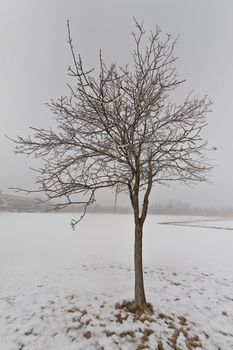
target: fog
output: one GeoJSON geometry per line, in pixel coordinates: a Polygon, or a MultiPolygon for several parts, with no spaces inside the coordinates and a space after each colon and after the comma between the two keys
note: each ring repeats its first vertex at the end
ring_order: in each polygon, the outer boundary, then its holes
{"type": "MultiPolygon", "coordinates": [[[[70,19],[73,41],[77,52],[81,54],[88,67],[96,66],[100,47],[107,62],[115,61],[123,64],[129,61],[132,44],[131,33],[134,27],[133,16],[140,20],[144,18],[146,29],[151,30],[158,24],[164,32],[172,33],[175,37],[180,34],[175,53],[178,57],[177,66],[181,78],[187,81],[179,91],[179,96],[185,96],[191,90],[200,95],[207,94],[214,100],[213,111],[208,116],[209,123],[205,133],[210,145],[218,148],[214,155],[216,167],[212,172],[210,179],[211,183],[204,183],[189,187],[174,184],[169,187],[155,186],[152,195],[152,202],[164,201],[177,199],[199,206],[233,206],[233,162],[232,158],[233,150],[232,134],[233,130],[232,84],[233,78],[233,23],[232,18],[233,4],[231,0],[214,1],[210,0],[189,1],[185,0],[148,0],[144,1],[134,0],[100,0],[96,1],[66,0],[35,1],[25,0],[0,0],[0,43],[1,47],[0,64],[1,127],[0,132],[0,188],[6,193],[11,186],[30,188],[34,187],[35,177],[29,167],[36,166],[35,162],[20,155],[16,156],[12,151],[13,145],[5,136],[25,135],[29,133],[28,126],[45,127],[52,124],[50,113],[45,106],[45,102],[67,93],[67,68],[72,63],[67,40],[66,20],[70,19]]],[[[99,196],[100,202],[106,204],[114,201],[110,193],[106,192],[99,196]]]]}

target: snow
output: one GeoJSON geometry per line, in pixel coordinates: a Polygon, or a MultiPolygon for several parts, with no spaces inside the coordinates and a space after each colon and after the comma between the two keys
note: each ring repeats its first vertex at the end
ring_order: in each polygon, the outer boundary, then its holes
{"type": "Polygon", "coordinates": [[[233,221],[215,219],[210,222],[198,222],[197,228],[191,223],[195,218],[183,218],[186,222],[184,226],[168,225],[161,225],[160,222],[179,221],[179,217],[149,216],[145,226],[144,239],[144,263],[146,292],[148,301],[152,303],[156,314],[144,318],[137,318],[121,309],[115,308],[116,303],[133,298],[133,221],[131,215],[88,214],[73,233],[69,223],[73,214],[34,214],[0,213],[0,350],[50,350],[143,349],[201,349],[233,349],[233,268],[233,232],[224,228],[233,228],[233,221]],[[219,226],[217,230],[208,226],[219,226]]]}

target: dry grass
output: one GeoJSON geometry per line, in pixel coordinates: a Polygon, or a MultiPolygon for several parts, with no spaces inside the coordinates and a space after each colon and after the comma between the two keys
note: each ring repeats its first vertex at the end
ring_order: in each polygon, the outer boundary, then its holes
{"type": "Polygon", "coordinates": [[[134,301],[127,301],[125,300],[120,303],[116,303],[115,305],[115,309],[124,310],[122,311],[128,312],[132,314],[137,318],[138,318],[143,315],[153,315],[154,313],[153,307],[152,304],[148,303],[142,306],[136,305],[134,301]]]}
{"type": "Polygon", "coordinates": [[[92,332],[88,331],[84,333],[83,332],[83,336],[87,339],[91,338],[91,333],[92,332]]]}

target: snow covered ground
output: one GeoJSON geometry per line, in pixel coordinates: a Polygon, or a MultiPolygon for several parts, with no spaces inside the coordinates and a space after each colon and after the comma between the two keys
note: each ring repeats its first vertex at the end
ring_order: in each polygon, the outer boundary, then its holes
{"type": "Polygon", "coordinates": [[[180,218],[150,216],[147,221],[144,236],[144,259],[146,292],[148,301],[152,303],[155,311],[154,315],[138,318],[115,306],[119,301],[133,299],[133,221],[130,215],[107,215],[93,214],[86,216],[73,233],[69,225],[72,214],[30,214],[0,213],[0,350],[64,350],[159,349],[200,349],[233,350],[233,231],[229,230],[212,228],[208,226],[228,227],[233,228],[233,220],[199,223],[197,227],[189,226],[160,225],[159,222],[180,221],[180,218]]]}

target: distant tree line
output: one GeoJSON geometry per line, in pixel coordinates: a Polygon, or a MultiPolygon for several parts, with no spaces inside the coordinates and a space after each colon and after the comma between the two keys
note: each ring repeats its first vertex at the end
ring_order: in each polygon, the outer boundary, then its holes
{"type": "MultiPolygon", "coordinates": [[[[202,207],[194,206],[185,202],[179,201],[170,201],[163,203],[152,203],[149,208],[148,213],[152,215],[182,215],[205,216],[233,216],[233,207],[215,208],[217,207],[202,207]]],[[[0,211],[33,212],[46,212],[50,211],[51,207],[51,202],[44,202],[39,198],[28,197],[9,194],[2,194],[1,192],[1,197],[7,205],[0,205],[0,211]]],[[[88,213],[95,213],[118,214],[131,214],[132,212],[131,206],[113,205],[107,205],[95,204],[88,208],[88,213]]],[[[60,210],[61,212],[76,213],[82,213],[83,209],[82,205],[74,204],[60,210]]],[[[54,208],[54,202],[53,205],[54,208]]]]}
{"type": "MultiPolygon", "coordinates": [[[[214,207],[203,207],[193,206],[187,203],[180,201],[171,201],[164,203],[156,203],[150,205],[149,214],[154,215],[182,215],[205,216],[233,216],[233,207],[218,208],[214,207]]],[[[114,206],[96,204],[88,208],[88,213],[95,213],[124,214],[128,214],[132,213],[132,209],[128,206],[118,206],[114,207],[114,206]]],[[[78,205],[72,205],[62,210],[64,212],[82,213],[82,207],[78,205]]]]}

